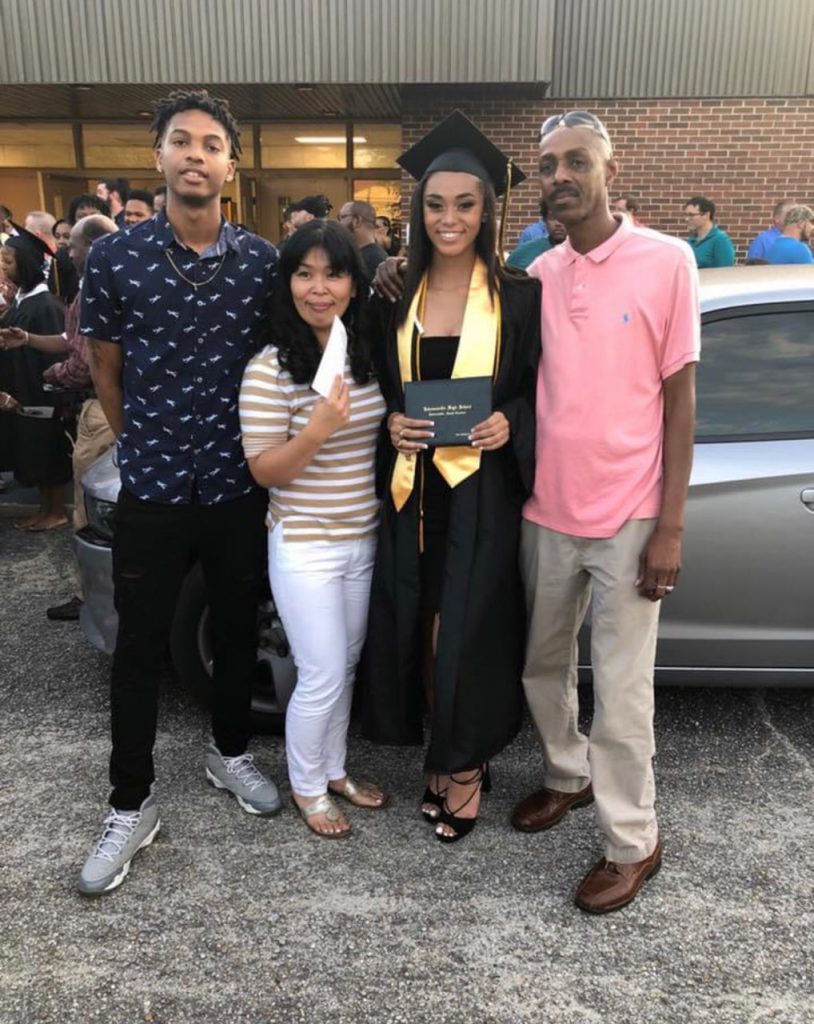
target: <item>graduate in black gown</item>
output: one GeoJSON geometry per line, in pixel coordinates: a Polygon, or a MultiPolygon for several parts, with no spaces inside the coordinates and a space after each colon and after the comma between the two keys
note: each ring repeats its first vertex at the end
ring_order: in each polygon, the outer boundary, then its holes
{"type": "Polygon", "coordinates": [[[474,828],[490,760],[516,736],[522,708],[521,674],[524,660],[525,612],[518,567],[521,508],[533,485],[536,370],[540,352],[540,295],[538,282],[498,265],[496,230],[496,196],[525,177],[466,117],[456,111],[398,161],[419,181],[412,200],[409,255],[401,303],[375,298],[371,304],[371,343],[379,381],[388,409],[378,450],[377,481],[383,503],[364,664],[363,720],[366,737],[384,744],[422,744],[425,706],[430,708],[430,734],[425,766],[428,778],[421,811],[444,843],[460,839],[474,828]],[[404,416],[404,385],[409,380],[491,376],[493,413],[473,431],[470,445],[434,449],[426,447],[429,425],[404,416]]]}
{"type": "MultiPolygon", "coordinates": [[[[32,530],[50,529],[67,523],[65,508],[65,485],[72,477],[70,442],[58,413],[49,415],[47,411],[55,406],[55,395],[43,389],[43,371],[61,357],[41,352],[26,346],[0,351],[0,468],[12,470],[17,481],[24,487],[38,487],[40,494],[39,511],[19,525],[32,530]],[[41,415],[30,415],[37,410],[41,415]]],[[[46,281],[47,269],[45,259],[50,252],[43,240],[19,227],[18,233],[8,238],[0,252],[4,274],[17,285],[17,292],[0,325],[4,327],[17,327],[32,334],[57,335],[62,332],[64,319],[61,305],[49,290],[46,281]]]]}

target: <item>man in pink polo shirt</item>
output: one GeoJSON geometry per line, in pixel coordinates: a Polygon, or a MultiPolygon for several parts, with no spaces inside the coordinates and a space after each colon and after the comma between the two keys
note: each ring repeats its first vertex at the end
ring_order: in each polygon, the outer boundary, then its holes
{"type": "Polygon", "coordinates": [[[537,388],[536,474],[534,492],[525,507],[521,548],[529,621],[525,692],[542,740],[546,767],[543,787],[516,806],[512,823],[523,832],[550,829],[571,809],[596,801],[597,819],[606,839],[605,854],[577,888],[576,903],[587,912],[604,913],[628,904],[660,866],[662,853],[654,806],[653,674],[660,600],[674,591],[680,572],[683,519],[692,459],[694,424],[694,371],[701,347],[696,263],[686,243],[637,226],[608,210],[608,187],[618,171],[603,123],[585,111],[549,117],[541,129],[539,170],[543,198],[568,231],[568,241],[539,257],[527,271],[542,280],[542,357],[537,388]],[[591,598],[595,709],[589,738],[579,731],[576,679],[576,637],[591,598]]]}

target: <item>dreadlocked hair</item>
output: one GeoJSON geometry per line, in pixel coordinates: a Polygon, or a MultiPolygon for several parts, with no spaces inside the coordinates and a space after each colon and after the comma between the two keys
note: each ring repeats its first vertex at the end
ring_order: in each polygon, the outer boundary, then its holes
{"type": "Polygon", "coordinates": [[[239,129],[236,120],[232,114],[227,100],[213,97],[204,88],[196,90],[174,90],[167,96],[160,99],[153,104],[154,114],[151,129],[155,136],[155,147],[159,146],[169,123],[173,116],[183,111],[192,110],[199,110],[209,115],[223,126],[230,141],[230,159],[239,160],[242,152],[239,129]]]}

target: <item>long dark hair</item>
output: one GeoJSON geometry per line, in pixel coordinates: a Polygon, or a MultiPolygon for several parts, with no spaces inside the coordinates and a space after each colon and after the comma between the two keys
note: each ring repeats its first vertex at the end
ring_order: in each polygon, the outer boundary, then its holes
{"type": "Polygon", "coordinates": [[[371,377],[371,357],[365,334],[360,330],[361,314],[370,287],[358,246],[350,232],[337,222],[314,219],[295,232],[286,242],[282,250],[267,325],[267,340],[277,347],[280,366],[289,372],[293,380],[300,385],[313,381],[322,355],[322,350],[313,329],[301,318],[294,305],[291,290],[291,278],[309,253],[315,249],[323,250],[334,273],[349,273],[355,285],[355,292],[342,319],[348,333],[348,351],[352,375],[357,384],[365,384],[371,377]]]}
{"type": "MultiPolygon", "coordinates": [[[[422,277],[432,260],[433,248],[424,224],[423,205],[426,186],[431,173],[423,176],[413,193],[411,200],[409,246],[403,298],[399,310],[399,323],[403,323],[422,277]]],[[[504,277],[496,253],[497,237],[496,215],[497,203],[494,189],[490,182],[481,180],[484,202],[483,221],[475,243],[476,255],[482,259],[486,266],[490,295],[494,294],[497,281],[504,277]]]]}
{"type": "Polygon", "coordinates": [[[28,246],[17,242],[12,235],[6,242],[6,247],[13,253],[16,269],[15,275],[17,284],[21,292],[28,292],[46,280],[46,269],[43,255],[28,246]]]}

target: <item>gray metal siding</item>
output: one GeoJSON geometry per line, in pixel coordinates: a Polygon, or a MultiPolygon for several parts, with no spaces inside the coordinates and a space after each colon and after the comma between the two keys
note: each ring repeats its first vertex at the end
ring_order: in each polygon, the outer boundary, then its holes
{"type": "Polygon", "coordinates": [[[814,2],[810,0],[557,0],[552,97],[572,98],[778,96],[814,95],[814,2]]]}
{"type": "Polygon", "coordinates": [[[0,81],[11,83],[170,83],[174,82],[381,83],[544,81],[551,79],[555,0],[2,0],[3,31],[0,35],[0,81]]]}

